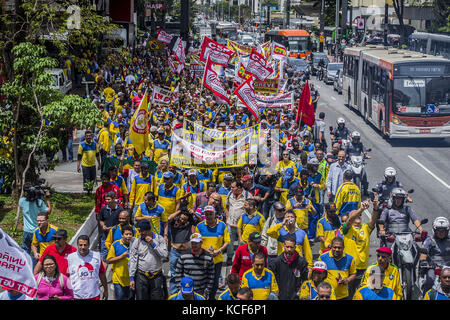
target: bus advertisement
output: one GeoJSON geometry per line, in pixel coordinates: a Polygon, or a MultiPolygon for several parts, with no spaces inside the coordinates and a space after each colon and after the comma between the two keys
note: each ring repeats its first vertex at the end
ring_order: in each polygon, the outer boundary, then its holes
{"type": "Polygon", "coordinates": [[[343,93],[345,104],[359,112],[366,122],[372,124],[384,135],[390,138],[443,138],[450,137],[450,60],[425,54],[419,54],[415,52],[375,46],[345,48],[344,59],[343,93]]]}
{"type": "Polygon", "coordinates": [[[264,42],[271,41],[279,43],[286,47],[289,51],[289,57],[304,58],[311,54],[312,42],[311,44],[310,34],[306,30],[299,29],[295,30],[271,30],[265,33],[265,37],[264,42]]]}

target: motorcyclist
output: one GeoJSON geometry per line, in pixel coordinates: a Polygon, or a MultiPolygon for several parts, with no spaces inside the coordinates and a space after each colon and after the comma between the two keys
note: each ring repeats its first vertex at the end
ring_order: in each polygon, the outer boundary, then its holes
{"type": "Polygon", "coordinates": [[[433,223],[433,235],[429,237],[424,241],[423,248],[424,250],[419,259],[419,273],[426,277],[423,285],[422,292],[426,292],[432,288],[434,284],[436,275],[435,270],[436,267],[442,268],[444,266],[450,264],[450,240],[449,236],[450,224],[449,220],[445,217],[437,217],[433,223]]]}
{"type": "MultiPolygon", "coordinates": [[[[375,188],[382,205],[384,203],[389,205],[388,202],[390,198],[391,191],[395,188],[404,188],[401,182],[397,180],[396,176],[397,174],[395,168],[391,167],[387,167],[384,172],[384,180],[377,184],[376,188],[375,188]]],[[[409,202],[413,202],[411,198],[408,195],[407,200],[409,202]]]]}
{"type": "MultiPolygon", "coordinates": [[[[372,158],[368,155],[367,149],[366,149],[361,141],[361,136],[359,132],[357,131],[353,131],[351,135],[351,142],[346,145],[345,150],[347,155],[347,159],[351,160],[352,155],[353,156],[360,156],[363,154],[364,158],[368,159],[372,158]]],[[[361,181],[362,189],[364,195],[368,195],[368,181],[366,173],[364,168],[362,168],[361,177],[361,181]]]]}
{"type": "Polygon", "coordinates": [[[350,135],[350,131],[346,126],[346,122],[344,118],[341,117],[337,119],[337,127],[333,129],[330,135],[331,140],[332,144],[333,144],[340,140],[346,139],[351,140],[349,139],[350,135]]]}
{"type": "MultiPolygon", "coordinates": [[[[394,188],[391,194],[391,205],[385,208],[382,212],[380,219],[383,223],[378,225],[379,229],[379,234],[381,237],[385,237],[386,233],[390,233],[409,232],[409,220],[417,227],[423,238],[425,234],[422,228],[421,224],[412,208],[404,204],[407,197],[407,194],[405,190],[401,188],[394,188]]],[[[393,242],[388,242],[389,246],[392,247],[393,242]]]]}

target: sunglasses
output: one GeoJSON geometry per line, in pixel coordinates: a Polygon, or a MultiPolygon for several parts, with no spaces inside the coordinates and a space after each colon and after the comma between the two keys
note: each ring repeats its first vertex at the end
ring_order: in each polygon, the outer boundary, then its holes
{"type": "Polygon", "coordinates": [[[319,295],[320,298],[325,298],[329,299],[330,297],[330,295],[319,295]]]}

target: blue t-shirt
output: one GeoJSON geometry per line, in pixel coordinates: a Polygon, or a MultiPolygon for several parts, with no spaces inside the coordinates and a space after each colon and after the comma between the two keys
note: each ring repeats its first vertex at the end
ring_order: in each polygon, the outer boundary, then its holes
{"type": "Polygon", "coordinates": [[[32,202],[27,201],[25,197],[22,197],[19,201],[19,205],[21,209],[23,214],[24,224],[23,231],[31,233],[38,227],[37,222],[37,215],[41,212],[47,212],[48,208],[44,201],[40,199],[32,202]]]}

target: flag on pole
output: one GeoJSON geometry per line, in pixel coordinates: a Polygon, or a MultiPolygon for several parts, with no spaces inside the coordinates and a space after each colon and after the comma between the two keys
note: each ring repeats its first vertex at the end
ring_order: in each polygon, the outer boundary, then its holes
{"type": "Polygon", "coordinates": [[[256,96],[253,85],[253,78],[249,78],[240,85],[234,92],[234,93],[238,98],[247,108],[250,111],[257,121],[259,121],[258,110],[258,104],[256,96]]]}
{"type": "Polygon", "coordinates": [[[312,101],[309,84],[308,80],[307,80],[302,92],[300,96],[298,108],[296,116],[296,122],[301,122],[303,119],[303,121],[306,125],[310,126],[314,125],[315,120],[315,116],[314,107],[312,101]]]}
{"type": "Polygon", "coordinates": [[[214,70],[212,65],[213,63],[209,56],[208,57],[206,64],[202,82],[202,85],[213,91],[216,97],[220,98],[228,104],[230,104],[230,101],[226,90],[224,89],[220,80],[218,77],[217,72],[214,70]]]}
{"type": "Polygon", "coordinates": [[[148,112],[147,108],[148,102],[148,96],[146,91],[141,101],[137,110],[134,114],[131,121],[131,125],[129,131],[129,136],[132,143],[137,153],[140,154],[144,152],[148,148],[149,144],[148,135],[148,125],[147,127],[148,119],[148,112]]]}

